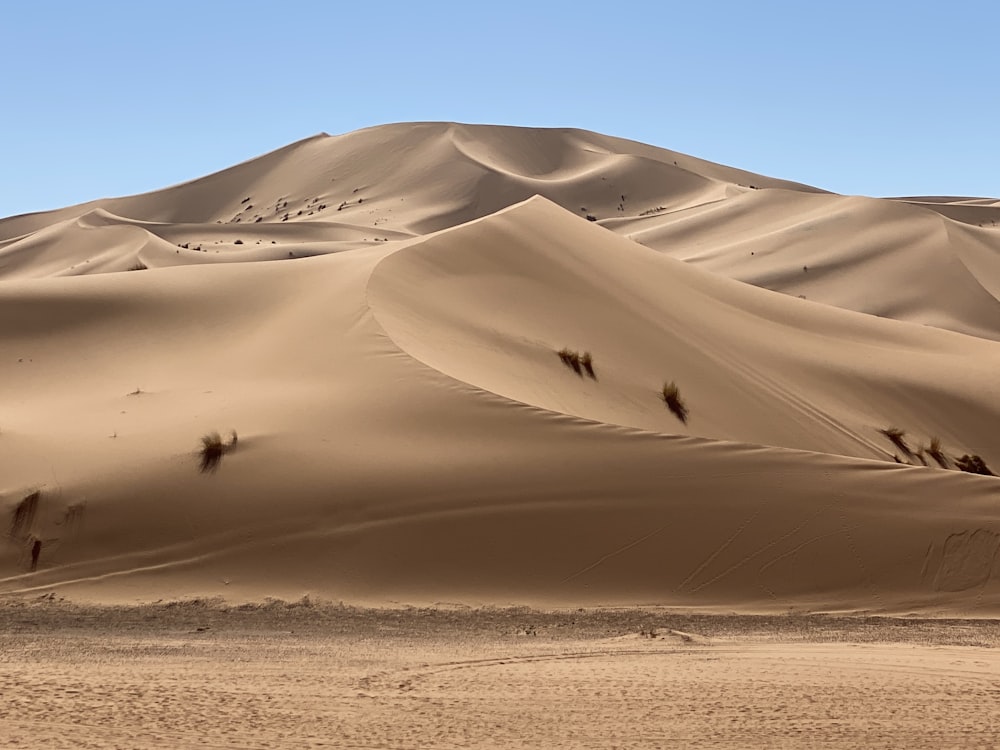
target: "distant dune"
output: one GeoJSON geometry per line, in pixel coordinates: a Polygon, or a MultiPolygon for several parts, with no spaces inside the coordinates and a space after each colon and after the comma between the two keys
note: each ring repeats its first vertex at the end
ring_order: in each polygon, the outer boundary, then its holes
{"type": "Polygon", "coordinates": [[[1000,466],[995,430],[1000,411],[1000,201],[980,197],[853,198],[741,171],[654,147],[582,131],[419,123],[376,127],[340,136],[318,135],[213,175],[159,191],[0,220],[0,594],[49,593],[106,603],[217,595],[235,601],[312,596],[355,602],[571,605],[645,604],[745,612],[824,611],[1000,615],[1000,479],[980,473],[1000,466]],[[199,469],[202,436],[220,433],[205,471],[199,469]]]}

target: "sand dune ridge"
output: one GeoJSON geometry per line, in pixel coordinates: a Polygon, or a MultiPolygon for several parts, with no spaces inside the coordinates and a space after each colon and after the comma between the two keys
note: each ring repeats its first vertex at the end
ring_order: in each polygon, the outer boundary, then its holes
{"type": "Polygon", "coordinates": [[[340,136],[317,136],[211,176],[162,191],[0,220],[0,516],[22,518],[0,541],[0,592],[28,594],[56,591],[101,602],[220,595],[236,601],[313,596],[362,602],[641,604],[750,611],[828,610],[996,615],[1000,537],[997,479],[957,471],[957,459],[971,453],[995,468],[1000,323],[995,229],[971,221],[990,201],[843,197],[592,133],[429,123],[388,126],[340,136]],[[232,429],[240,441],[213,472],[198,472],[199,436],[232,429]],[[663,402],[663,384],[674,382],[689,409],[684,422],[663,402]],[[560,361],[562,348],[590,354],[593,377],[560,361]],[[904,450],[881,432],[901,428],[904,450]]]}

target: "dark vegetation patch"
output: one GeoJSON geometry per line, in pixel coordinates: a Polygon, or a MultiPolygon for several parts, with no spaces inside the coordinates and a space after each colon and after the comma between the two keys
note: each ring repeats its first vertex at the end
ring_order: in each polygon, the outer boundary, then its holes
{"type": "Polygon", "coordinates": [[[594,368],[592,355],[589,351],[582,353],[567,348],[563,348],[556,353],[565,366],[573,370],[577,375],[582,377],[585,374],[596,381],[597,377],[594,368]]]}
{"type": "Polygon", "coordinates": [[[557,353],[561,361],[578,375],[582,376],[582,367],[579,353],[568,349],[569,348],[563,348],[557,353]]]}
{"type": "Polygon", "coordinates": [[[940,440],[937,436],[933,436],[930,440],[930,444],[926,450],[927,455],[937,462],[940,467],[945,469],[949,468],[948,460],[942,449],[940,440]]]}
{"type": "Polygon", "coordinates": [[[962,471],[987,476],[996,476],[988,467],[983,459],[978,455],[973,455],[965,454],[956,460],[956,466],[962,471]]]}
{"type": "Polygon", "coordinates": [[[688,409],[681,396],[677,385],[672,381],[664,383],[660,396],[666,406],[682,423],[686,424],[689,416],[688,409]]]}
{"type": "Polygon", "coordinates": [[[905,432],[897,427],[891,426],[883,429],[879,429],[879,432],[892,442],[902,453],[909,457],[913,457],[913,452],[905,440],[905,432]]]}
{"type": "Polygon", "coordinates": [[[233,430],[229,442],[223,441],[219,433],[214,431],[202,436],[201,441],[202,445],[199,451],[200,469],[201,473],[208,473],[216,471],[220,464],[223,456],[235,449],[238,439],[237,433],[233,430]]]}
{"type": "MultiPolygon", "coordinates": [[[[982,457],[976,454],[964,454],[960,457],[950,456],[943,449],[940,437],[932,436],[927,447],[919,446],[913,450],[906,441],[906,433],[895,426],[877,430],[892,442],[904,455],[912,465],[913,461],[918,461],[921,466],[929,466],[928,458],[932,459],[941,469],[950,469],[952,461],[956,469],[966,472],[986,476],[995,476],[982,457]]],[[[905,463],[898,454],[893,454],[892,458],[897,463],[905,463]]]]}

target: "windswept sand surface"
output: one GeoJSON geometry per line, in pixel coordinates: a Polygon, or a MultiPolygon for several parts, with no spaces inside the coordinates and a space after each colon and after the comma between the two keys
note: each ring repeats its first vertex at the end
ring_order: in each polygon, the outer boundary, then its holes
{"type": "Polygon", "coordinates": [[[0,737],[4,747],[87,748],[476,748],[847,747],[892,748],[995,747],[1000,728],[1000,628],[997,623],[814,617],[706,617],[637,610],[546,613],[528,610],[456,609],[373,611],[304,603],[227,608],[210,602],[106,609],[38,602],[0,606],[0,690],[4,698],[0,737]]]}
{"type": "Polygon", "coordinates": [[[963,454],[1000,468],[996,426],[1000,417],[1000,204],[989,199],[844,197],[591,132],[431,124],[390,125],[335,137],[317,136],[200,180],[155,192],[0,220],[0,532],[0,593],[114,603],[219,595],[231,602],[311,596],[369,604],[659,605],[738,612],[862,612],[980,617],[1000,614],[1000,479],[955,470],[963,454]],[[239,438],[213,472],[199,472],[197,452],[201,435],[232,430],[239,438]],[[564,348],[592,355],[593,376],[567,368],[556,353],[564,348]],[[688,410],[685,422],[660,397],[667,382],[675,383],[688,410]],[[890,426],[906,432],[897,446],[878,431],[890,426]]]}

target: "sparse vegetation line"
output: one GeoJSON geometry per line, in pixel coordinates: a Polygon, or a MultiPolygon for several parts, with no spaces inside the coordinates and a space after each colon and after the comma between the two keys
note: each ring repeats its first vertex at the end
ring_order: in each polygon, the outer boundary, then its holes
{"type": "MultiPolygon", "coordinates": [[[[915,450],[911,449],[905,438],[906,433],[897,427],[892,426],[877,430],[891,441],[908,459],[919,461],[921,466],[929,466],[926,457],[932,458],[941,469],[950,469],[951,465],[948,454],[944,451],[940,438],[936,436],[932,436],[927,447],[920,446],[915,450]]],[[[964,454],[959,458],[951,457],[957,470],[987,476],[995,476],[980,455],[974,454],[964,454]]],[[[892,458],[897,463],[905,463],[895,453],[892,458]]]]}

